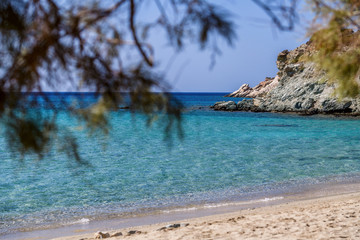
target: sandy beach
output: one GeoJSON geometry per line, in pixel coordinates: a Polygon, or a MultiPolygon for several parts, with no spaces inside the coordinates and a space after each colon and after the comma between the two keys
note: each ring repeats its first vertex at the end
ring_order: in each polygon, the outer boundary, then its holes
{"type": "MultiPolygon", "coordinates": [[[[134,240],[139,239],[360,239],[360,193],[352,193],[326,197],[297,201],[276,205],[243,210],[231,213],[210,216],[179,221],[116,230],[105,232],[112,236],[108,239],[130,239],[134,240]]],[[[56,238],[56,240],[66,240],[95,239],[95,233],[82,235],[78,233],[70,237],[56,238]]]]}

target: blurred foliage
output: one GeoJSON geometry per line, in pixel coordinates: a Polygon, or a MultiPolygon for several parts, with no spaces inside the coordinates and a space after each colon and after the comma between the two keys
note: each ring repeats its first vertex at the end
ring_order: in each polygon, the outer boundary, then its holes
{"type": "Polygon", "coordinates": [[[186,43],[198,43],[201,49],[209,49],[216,54],[218,51],[215,39],[219,36],[231,45],[235,38],[234,25],[229,19],[229,13],[220,7],[203,0],[187,0],[155,1],[135,0],[93,1],[25,0],[1,0],[0,5],[0,116],[6,126],[6,135],[11,148],[23,154],[35,153],[42,157],[54,143],[54,139],[63,138],[59,141],[64,143],[62,148],[73,158],[81,162],[75,137],[68,131],[57,125],[58,112],[65,109],[51,108],[51,101],[47,101],[51,110],[44,114],[41,109],[32,107],[37,105],[37,98],[26,97],[26,93],[38,92],[42,100],[49,100],[44,90],[56,92],[65,86],[72,91],[91,91],[100,93],[98,102],[89,107],[75,107],[69,104],[66,110],[93,132],[109,133],[109,112],[118,110],[125,102],[125,97],[130,99],[129,105],[130,111],[146,114],[149,126],[156,118],[163,117],[165,136],[169,137],[174,130],[182,137],[181,122],[181,104],[174,99],[167,92],[171,90],[162,75],[156,72],[153,47],[148,41],[149,33],[162,30],[168,41],[175,49],[181,50],[186,43]],[[152,3],[157,11],[151,19],[147,20],[146,11],[140,11],[152,3]]]}
{"type": "Polygon", "coordinates": [[[297,13],[299,0],[251,0],[256,4],[265,11],[265,12],[270,18],[272,22],[279,30],[284,31],[290,31],[294,30],[295,25],[298,21],[298,15],[297,13]]]}
{"type": "Polygon", "coordinates": [[[358,31],[360,26],[360,1],[354,0],[330,0],[326,1],[308,0],[308,3],[315,14],[309,33],[312,37],[310,39],[315,48],[316,53],[312,56],[311,61],[315,62],[319,68],[325,70],[329,79],[337,84],[337,94],[340,98],[347,97],[355,97],[359,94],[360,72],[360,35],[358,31]]]}
{"type": "MultiPolygon", "coordinates": [[[[236,36],[230,12],[211,1],[203,0],[108,0],[71,1],[49,0],[1,0],[0,5],[0,116],[6,126],[6,132],[10,145],[15,151],[25,154],[31,152],[36,153],[41,157],[50,149],[55,139],[61,138],[64,143],[63,149],[74,158],[81,162],[75,137],[68,131],[57,125],[58,112],[64,110],[55,107],[47,100],[50,110],[45,114],[33,107],[38,105],[36,98],[28,98],[23,94],[37,92],[44,100],[49,99],[44,90],[57,92],[59,87],[75,91],[91,91],[99,93],[99,101],[91,106],[78,107],[68,104],[66,110],[92,132],[108,133],[110,129],[108,116],[111,111],[117,111],[124,103],[126,98],[130,99],[128,103],[130,112],[139,112],[145,114],[149,125],[161,115],[164,120],[165,136],[169,137],[174,130],[181,136],[181,105],[168,93],[171,88],[156,67],[155,50],[150,40],[151,34],[163,34],[174,49],[180,51],[189,43],[198,44],[202,50],[211,50],[212,58],[219,53],[218,44],[219,37],[232,46],[236,36]],[[149,15],[146,11],[150,4],[157,10],[149,15]]],[[[352,0],[331,0],[327,1],[307,0],[307,4],[315,15],[309,32],[316,51],[311,60],[328,73],[330,79],[337,82],[340,96],[356,96],[359,92],[359,43],[360,1],[352,0]]],[[[286,31],[292,31],[297,21],[297,0],[251,0],[263,9],[277,28],[286,31]]]]}

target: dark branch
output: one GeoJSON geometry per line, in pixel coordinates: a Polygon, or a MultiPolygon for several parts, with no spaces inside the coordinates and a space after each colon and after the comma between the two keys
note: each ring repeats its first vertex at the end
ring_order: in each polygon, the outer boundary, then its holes
{"type": "Polygon", "coordinates": [[[269,4],[265,3],[261,0],[252,0],[252,1],[265,11],[267,15],[271,18],[272,22],[282,31],[291,31],[294,29],[296,17],[296,1],[298,0],[292,0],[292,5],[289,7],[285,6],[281,4],[278,6],[273,6],[269,4]],[[278,16],[276,12],[279,8],[281,12],[287,22],[287,26],[283,24],[281,19],[278,16]]]}
{"type": "Polygon", "coordinates": [[[148,58],[148,57],[143,49],[142,45],[139,41],[137,36],[135,24],[135,5],[134,0],[130,0],[130,17],[129,19],[131,32],[136,45],[140,53],[147,64],[152,67],[153,65],[153,64],[152,60],[148,58]]]}

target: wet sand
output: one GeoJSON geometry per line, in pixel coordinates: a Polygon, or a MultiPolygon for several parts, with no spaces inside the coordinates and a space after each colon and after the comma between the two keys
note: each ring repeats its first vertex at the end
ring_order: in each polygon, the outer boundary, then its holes
{"type": "MultiPolygon", "coordinates": [[[[358,192],[296,201],[275,205],[243,210],[235,212],[190,219],[186,220],[134,227],[108,231],[109,235],[123,235],[110,237],[109,239],[129,239],[133,240],[140,239],[360,239],[360,193],[358,192]]],[[[68,237],[56,238],[58,240],[69,240],[94,239],[96,232],[82,235],[78,233],[68,237]]]]}

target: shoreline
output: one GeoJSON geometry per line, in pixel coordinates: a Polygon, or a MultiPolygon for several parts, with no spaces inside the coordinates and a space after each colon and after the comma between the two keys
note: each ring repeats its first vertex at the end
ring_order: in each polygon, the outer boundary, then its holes
{"type": "MultiPolygon", "coordinates": [[[[269,211],[273,208],[280,209],[290,205],[301,206],[305,203],[313,201],[326,201],[333,198],[340,199],[348,199],[350,195],[355,199],[358,199],[360,205],[360,182],[354,183],[343,183],[321,184],[313,185],[296,193],[290,193],[278,196],[247,201],[242,201],[212,204],[208,204],[189,206],[182,209],[175,209],[168,211],[161,211],[145,216],[135,217],[120,219],[113,219],[97,221],[90,221],[58,228],[31,231],[29,232],[18,232],[0,236],[0,239],[39,239],[53,239],[64,240],[93,239],[95,231],[103,231],[112,233],[121,231],[124,235],[127,231],[134,230],[139,230],[143,232],[149,232],[159,234],[156,230],[169,224],[180,223],[191,223],[191,225],[198,224],[198,222],[206,222],[219,221],[218,219],[225,219],[227,215],[242,215],[254,212],[261,215],[262,209],[268,209],[269,211]]],[[[149,235],[139,234],[139,235],[130,236],[135,239],[151,239],[149,235]]],[[[179,229],[179,231],[186,231],[185,227],[183,230],[179,229]]],[[[109,238],[113,240],[118,238],[109,238]]]]}
{"type": "MultiPolygon", "coordinates": [[[[360,193],[352,193],[307,200],[298,201],[277,205],[269,206],[253,209],[248,209],[236,212],[208,216],[198,218],[188,219],[177,223],[178,227],[171,222],[141,226],[133,228],[123,228],[108,232],[113,235],[123,235],[116,237],[112,237],[108,239],[202,239],[300,239],[358,239],[360,236],[357,219],[359,216],[360,193]]],[[[94,239],[94,233],[90,234],[78,235],[67,237],[56,238],[56,240],[67,240],[94,239]]]]}
{"type": "MultiPolygon", "coordinates": [[[[129,228],[122,228],[108,232],[113,235],[123,235],[116,237],[108,238],[111,239],[202,239],[300,239],[355,239],[360,238],[360,231],[358,227],[358,223],[360,200],[360,193],[358,192],[304,200],[300,200],[288,203],[266,206],[253,209],[247,209],[239,211],[183,220],[179,222],[167,222],[129,228]]],[[[94,239],[94,233],[83,235],[75,235],[68,237],[56,238],[56,240],[67,240],[90,239],[94,239]]]]}
{"type": "MultiPolygon", "coordinates": [[[[208,107],[212,110],[219,112],[235,112],[264,113],[277,114],[290,115],[294,115],[304,117],[310,117],[317,116],[321,117],[334,118],[339,119],[337,118],[352,119],[360,119],[360,112],[352,112],[330,111],[326,112],[316,111],[306,111],[284,110],[279,111],[277,110],[267,110],[255,108],[251,109],[247,107],[238,109],[236,108],[232,108],[232,106],[236,106],[235,100],[229,100],[227,101],[222,101],[216,102],[212,105],[208,107]]],[[[247,100],[254,101],[255,98],[239,98],[241,100],[237,102],[242,102],[243,100],[247,100]]],[[[229,98],[236,98],[238,97],[226,97],[229,98]]]]}

